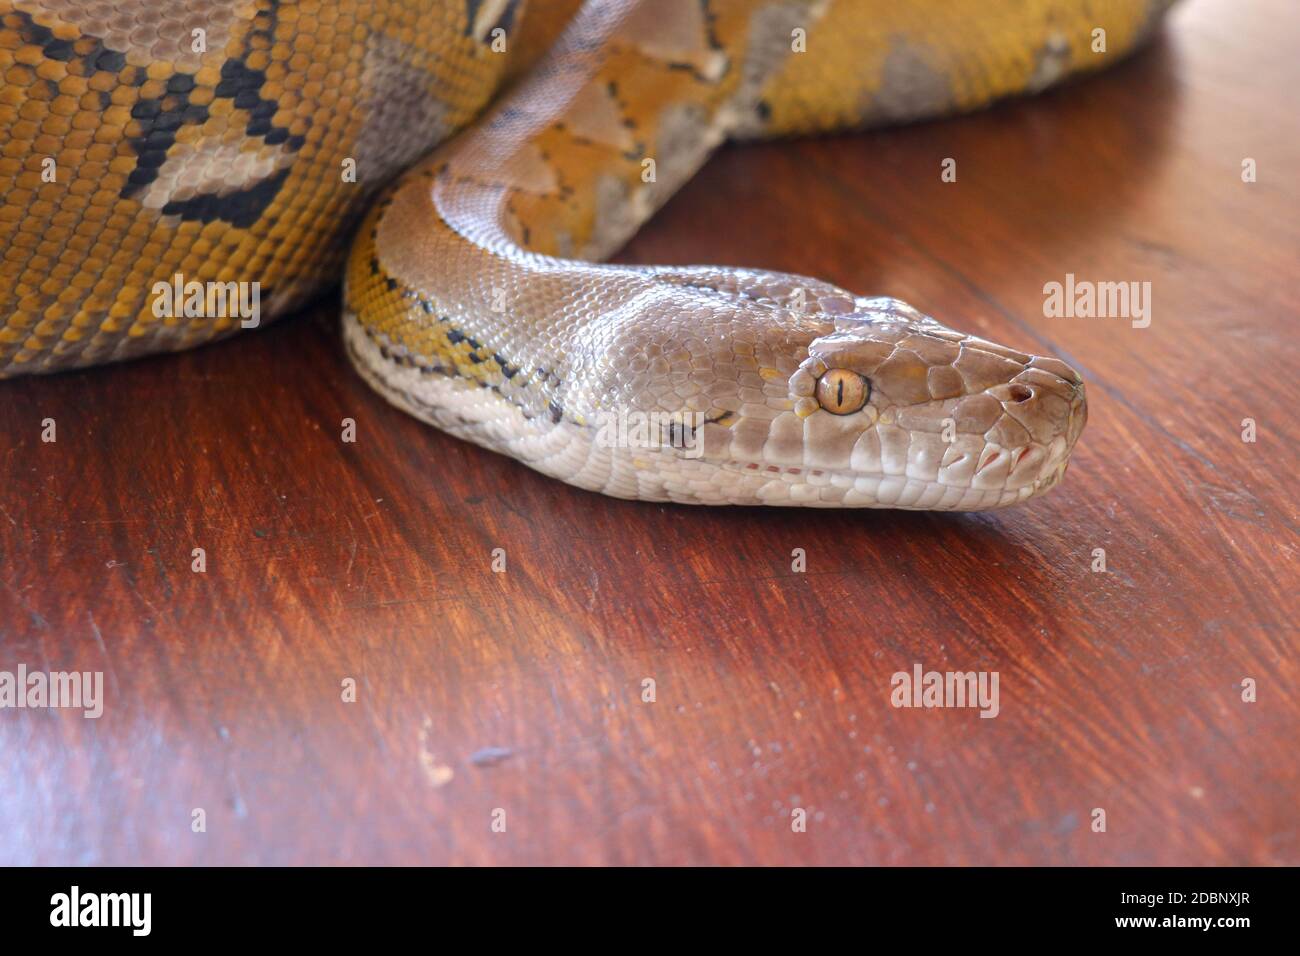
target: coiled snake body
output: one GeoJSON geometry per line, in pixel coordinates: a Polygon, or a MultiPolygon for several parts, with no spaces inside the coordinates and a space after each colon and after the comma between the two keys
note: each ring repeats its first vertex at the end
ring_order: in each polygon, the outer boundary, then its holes
{"type": "Polygon", "coordinates": [[[0,0],[0,180],[4,181],[0,375],[51,371],[195,345],[239,328],[235,315],[158,313],[158,282],[258,283],[264,318],[284,313],[344,273],[344,343],[358,371],[393,403],[442,428],[572,484],[623,497],[696,503],[978,509],[1016,503],[1057,484],[1087,415],[1081,378],[1065,364],[959,334],[892,298],[864,298],[804,276],[726,268],[599,265],[726,139],[852,128],[967,109],[1114,61],[1147,36],[1171,0],[640,0],[533,0],[0,0]],[[499,87],[518,79],[484,116],[480,114],[499,87]]]}

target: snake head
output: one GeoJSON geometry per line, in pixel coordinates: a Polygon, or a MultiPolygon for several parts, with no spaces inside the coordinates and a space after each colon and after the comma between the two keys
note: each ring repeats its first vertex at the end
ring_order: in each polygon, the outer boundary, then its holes
{"type": "Polygon", "coordinates": [[[793,417],[804,426],[772,430],[801,439],[787,449],[772,448],[772,457],[797,454],[807,466],[854,477],[854,485],[844,504],[864,488],[881,504],[898,507],[972,510],[1008,505],[1053,487],[1062,477],[1070,453],[1087,420],[1083,379],[1060,359],[1031,355],[949,329],[895,298],[855,299],[853,311],[835,319],[835,331],[812,340],[806,357],[788,381],[793,417]]]}
{"type": "Polygon", "coordinates": [[[1081,376],[1057,358],[1031,355],[951,330],[897,299],[823,296],[819,314],[784,324],[766,317],[733,362],[751,364],[714,404],[726,414],[709,416],[698,462],[680,463],[674,484],[689,491],[665,494],[677,500],[697,500],[721,490],[732,503],[953,510],[982,510],[1017,503],[1056,485],[1087,419],[1081,376]]]}

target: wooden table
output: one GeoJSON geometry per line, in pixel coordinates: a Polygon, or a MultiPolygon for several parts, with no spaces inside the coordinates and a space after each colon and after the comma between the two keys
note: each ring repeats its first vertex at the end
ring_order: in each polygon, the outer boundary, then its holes
{"type": "Polygon", "coordinates": [[[690,509],[615,501],[574,490],[416,423],[369,392],[340,354],[334,299],[277,326],[187,354],[0,386],[0,668],[103,670],[107,704],[98,721],[63,712],[0,710],[0,863],[517,863],[1300,864],[1296,585],[1297,355],[1300,142],[1295,120],[1300,12],[1288,1],[1192,0],[1174,13],[1164,40],[1117,71],[959,120],[861,135],[725,149],[629,246],[621,261],[746,264],[818,275],[858,291],[898,295],[958,327],[1031,351],[1059,354],[1086,374],[1092,417],[1062,488],[1007,512],[966,515],[690,509]],[[1043,317],[1044,284],[1070,274],[1092,281],[1150,281],[1153,322],[1043,317]],[[891,674],[923,668],[999,673],[1000,713],[892,707],[891,674]],[[957,158],[958,182],[940,182],[943,158],[957,158]],[[340,441],[341,419],[356,419],[356,443],[340,441]],[[57,443],[39,440],[44,418],[56,419],[57,443]],[[1245,157],[1257,161],[1258,182],[1241,181],[1245,157]],[[205,549],[206,573],[192,571],[193,548],[205,549]],[[806,550],[806,573],[791,570],[795,548],[806,550]]]}

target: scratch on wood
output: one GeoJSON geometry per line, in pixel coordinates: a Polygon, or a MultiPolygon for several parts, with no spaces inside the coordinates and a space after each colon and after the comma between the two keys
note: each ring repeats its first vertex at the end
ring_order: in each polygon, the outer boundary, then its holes
{"type": "Polygon", "coordinates": [[[100,630],[93,616],[93,612],[88,611],[87,616],[96,641],[104,658],[108,673],[111,680],[115,697],[120,697],[120,688],[111,656],[108,652],[100,630]]]}

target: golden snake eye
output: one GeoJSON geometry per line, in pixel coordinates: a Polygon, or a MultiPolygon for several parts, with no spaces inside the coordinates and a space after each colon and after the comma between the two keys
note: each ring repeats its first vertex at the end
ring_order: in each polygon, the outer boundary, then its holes
{"type": "Polygon", "coordinates": [[[829,370],[818,380],[816,388],[816,397],[822,408],[834,414],[843,415],[854,413],[863,407],[870,395],[870,385],[867,379],[852,370],[835,368],[829,370]]]}

